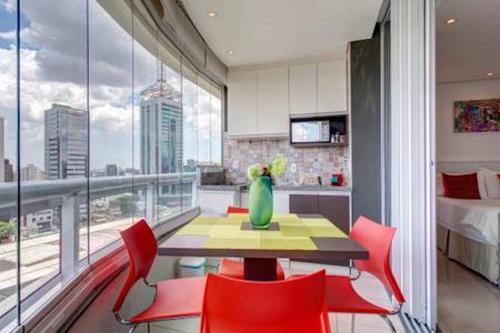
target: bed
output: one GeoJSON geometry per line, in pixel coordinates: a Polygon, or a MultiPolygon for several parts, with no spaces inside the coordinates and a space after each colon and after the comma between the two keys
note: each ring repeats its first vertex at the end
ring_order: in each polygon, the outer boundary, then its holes
{"type": "Polygon", "coordinates": [[[438,247],[450,258],[479,273],[495,284],[499,284],[499,272],[500,244],[499,240],[500,218],[500,199],[492,199],[470,200],[448,198],[438,195],[436,208],[438,227],[438,247]]]}

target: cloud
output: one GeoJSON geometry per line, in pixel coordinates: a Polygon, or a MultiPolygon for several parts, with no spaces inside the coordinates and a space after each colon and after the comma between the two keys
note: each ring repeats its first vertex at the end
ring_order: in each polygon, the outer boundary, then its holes
{"type": "MultiPolygon", "coordinates": [[[[158,76],[158,59],[138,42],[132,43],[132,38],[95,0],[89,0],[89,57],[87,65],[87,22],[85,1],[52,0],[48,1],[23,1],[21,11],[26,24],[21,32],[21,126],[23,165],[30,163],[43,167],[44,161],[44,113],[54,102],[85,110],[87,101],[87,67],[89,71],[90,122],[91,132],[99,145],[92,147],[103,160],[91,159],[91,163],[127,163],[128,157],[119,155],[126,147],[121,147],[112,154],[107,152],[121,142],[130,142],[133,135],[138,137],[138,125],[132,134],[132,121],[139,122],[138,100],[140,92],[155,81],[158,76]],[[132,112],[132,96],[136,107],[132,112]]],[[[14,156],[15,143],[16,97],[16,46],[0,47],[0,116],[6,119],[7,156],[14,156]]],[[[195,135],[198,124],[203,131],[202,137],[206,139],[209,132],[210,118],[207,113],[196,114],[201,107],[209,110],[210,103],[206,91],[198,103],[199,89],[192,83],[190,89],[185,89],[184,104],[186,115],[186,125],[191,124],[191,132],[195,135]]],[[[180,91],[181,77],[176,71],[164,67],[165,80],[180,91]]],[[[10,0],[0,0],[0,11],[15,12],[15,2],[10,0]]],[[[14,31],[0,32],[0,39],[8,42],[0,45],[12,44],[16,37],[14,31]]],[[[114,7],[123,2],[110,2],[114,7]]]]}
{"type": "Polygon", "coordinates": [[[103,106],[92,108],[90,114],[90,119],[93,126],[92,130],[107,132],[109,136],[109,134],[121,134],[132,131],[132,110],[131,106],[127,107],[115,107],[107,105],[103,106]]]}
{"type": "Polygon", "coordinates": [[[7,41],[15,41],[16,37],[16,31],[9,31],[5,32],[0,32],[0,39],[3,39],[7,41]]]}
{"type": "Polygon", "coordinates": [[[12,13],[15,11],[16,7],[15,0],[1,0],[0,3],[0,7],[3,7],[8,13],[12,13]]]}

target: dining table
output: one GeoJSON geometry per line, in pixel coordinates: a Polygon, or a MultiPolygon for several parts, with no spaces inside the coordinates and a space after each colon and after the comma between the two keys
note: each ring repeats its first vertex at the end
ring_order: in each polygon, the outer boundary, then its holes
{"type": "Polygon", "coordinates": [[[276,267],[278,258],[284,258],[303,261],[332,260],[367,259],[369,255],[368,251],[352,239],[331,221],[318,214],[273,214],[269,229],[254,229],[250,221],[249,214],[236,213],[223,216],[214,216],[200,215],[173,232],[171,236],[159,244],[158,254],[162,256],[224,257],[239,257],[244,258],[244,276],[246,280],[267,281],[276,280],[276,267]]]}

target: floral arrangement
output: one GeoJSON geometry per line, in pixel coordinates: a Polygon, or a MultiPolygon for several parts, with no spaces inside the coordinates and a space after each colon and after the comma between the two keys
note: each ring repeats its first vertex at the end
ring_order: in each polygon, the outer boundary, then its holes
{"type": "Polygon", "coordinates": [[[254,181],[260,177],[267,176],[271,178],[273,184],[275,184],[275,177],[280,176],[286,172],[288,161],[288,159],[282,155],[278,155],[270,164],[265,164],[257,163],[249,166],[247,172],[248,178],[252,181],[254,181]]]}

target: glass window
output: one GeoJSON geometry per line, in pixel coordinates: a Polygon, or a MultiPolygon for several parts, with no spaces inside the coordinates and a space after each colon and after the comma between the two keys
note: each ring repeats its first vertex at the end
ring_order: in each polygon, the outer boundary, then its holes
{"type": "Polygon", "coordinates": [[[90,207],[89,234],[90,254],[120,238],[119,231],[131,225],[132,219],[136,212],[139,199],[132,189],[132,177],[126,175],[134,172],[132,149],[133,136],[132,87],[132,37],[130,33],[132,26],[132,16],[130,7],[123,1],[89,1],[89,82],[90,134],[89,138],[90,150],[90,207]],[[114,178],[123,178],[110,190],[106,185],[114,178]]]}
{"type": "Polygon", "coordinates": [[[199,164],[211,164],[211,108],[210,81],[207,80],[200,76],[198,78],[198,125],[199,133],[198,137],[199,139],[198,143],[199,149],[199,164]]]}
{"type": "Polygon", "coordinates": [[[180,65],[180,58],[178,54],[174,54],[166,48],[167,41],[160,40],[159,47],[159,56],[160,70],[157,82],[157,89],[155,96],[148,101],[154,107],[156,114],[156,127],[158,151],[157,163],[158,179],[158,217],[160,221],[165,219],[180,212],[181,208],[181,180],[182,158],[182,109],[180,65]]]}
{"type": "Polygon", "coordinates": [[[158,60],[158,31],[153,29],[137,17],[134,17],[134,54],[133,58],[134,76],[134,89],[133,148],[134,152],[133,171],[133,189],[137,199],[137,209],[134,216],[136,220],[144,217],[148,223],[152,225],[158,222],[156,199],[157,181],[155,165],[156,157],[156,129],[154,109],[149,100],[154,92],[160,70],[160,64],[158,60]],[[149,182],[139,182],[139,175],[151,175],[149,182]]]}
{"type": "Polygon", "coordinates": [[[211,87],[211,116],[210,127],[211,133],[210,137],[211,153],[211,162],[214,164],[222,165],[222,91],[220,87],[212,82],[211,87]]]}
{"type": "Polygon", "coordinates": [[[182,66],[182,95],[183,117],[183,169],[182,202],[184,208],[189,208],[195,205],[193,194],[193,182],[196,183],[196,176],[199,152],[198,149],[198,98],[197,75],[195,71],[191,69],[185,60],[182,66]]]}
{"type": "Polygon", "coordinates": [[[17,137],[18,129],[17,122],[18,118],[17,105],[17,62],[16,57],[17,49],[16,31],[17,19],[16,4],[14,0],[10,5],[0,5],[0,96],[2,96],[0,100],[0,200],[2,207],[0,211],[0,317],[16,306],[17,276],[17,216],[17,200],[18,190],[16,181],[17,167],[17,137]]]}
{"type": "Polygon", "coordinates": [[[157,29],[141,0],[125,1],[91,0],[55,1],[23,0],[20,7],[20,30],[17,29],[17,0],[0,2],[0,328],[6,319],[21,313],[21,322],[25,319],[28,308],[35,304],[42,305],[39,298],[50,288],[61,286],[101,254],[109,250],[108,245],[120,239],[119,231],[143,217],[152,225],[163,222],[196,204],[196,169],[199,164],[221,164],[221,89],[183,60],[181,67],[181,54],[157,29]],[[17,70],[17,33],[21,33],[20,70],[17,70]],[[17,305],[19,295],[23,300],[22,307],[17,305]]]}
{"type": "Polygon", "coordinates": [[[59,2],[55,12],[52,1],[25,0],[21,2],[21,14],[24,26],[21,36],[20,95],[20,162],[21,198],[21,213],[19,220],[21,231],[20,247],[21,297],[24,298],[61,272],[74,274],[74,260],[63,267],[60,262],[78,255],[74,242],[78,242],[78,233],[73,228],[74,224],[87,219],[86,203],[79,200],[86,197],[84,190],[75,195],[64,195],[55,200],[48,200],[44,193],[59,186],[71,178],[76,187],[86,188],[88,112],[86,102],[87,88],[86,0],[59,2]],[[44,182],[39,192],[33,192],[32,182],[44,182]],[[61,237],[61,233],[68,233],[68,237],[61,237]]]}

